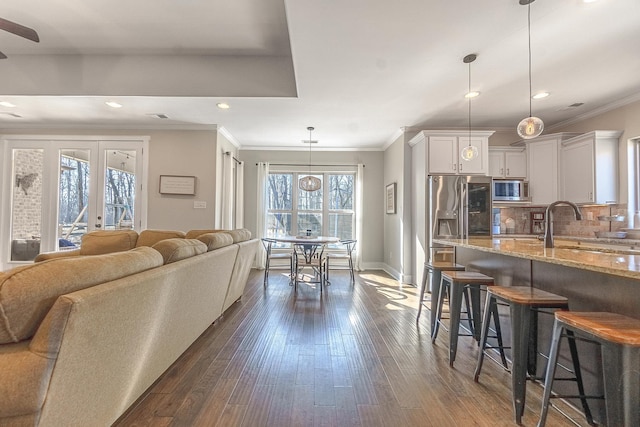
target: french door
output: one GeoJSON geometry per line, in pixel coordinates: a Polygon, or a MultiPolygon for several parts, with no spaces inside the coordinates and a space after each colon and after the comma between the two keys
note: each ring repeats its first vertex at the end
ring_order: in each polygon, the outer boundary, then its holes
{"type": "Polygon", "coordinates": [[[146,175],[148,138],[53,137],[13,137],[5,139],[3,170],[2,242],[0,263],[17,263],[30,261],[40,252],[72,249],[79,246],[82,235],[93,230],[133,229],[138,230],[146,228],[146,190],[146,175]]]}

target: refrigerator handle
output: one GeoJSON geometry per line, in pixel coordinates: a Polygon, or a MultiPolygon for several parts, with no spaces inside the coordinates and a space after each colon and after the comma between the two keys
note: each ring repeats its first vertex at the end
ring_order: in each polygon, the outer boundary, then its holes
{"type": "Polygon", "coordinates": [[[468,185],[464,180],[461,184],[460,199],[460,205],[459,203],[461,214],[459,217],[459,228],[462,239],[468,239],[468,185]]]}

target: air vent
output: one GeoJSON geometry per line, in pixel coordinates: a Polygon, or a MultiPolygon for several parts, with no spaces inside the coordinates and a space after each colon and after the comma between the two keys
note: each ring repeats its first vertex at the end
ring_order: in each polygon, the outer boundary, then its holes
{"type": "Polygon", "coordinates": [[[558,111],[566,111],[571,109],[580,107],[581,106],[585,104],[581,102],[577,102],[575,103],[574,103],[565,107],[563,107],[557,110],[558,111]]]}
{"type": "Polygon", "coordinates": [[[0,112],[0,115],[4,115],[13,117],[18,118],[22,118],[22,116],[18,114],[10,112],[0,112]]]}

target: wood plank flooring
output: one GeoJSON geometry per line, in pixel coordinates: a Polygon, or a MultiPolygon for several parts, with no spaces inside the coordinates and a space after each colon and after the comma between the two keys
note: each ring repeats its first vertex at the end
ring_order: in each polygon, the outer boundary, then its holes
{"type": "MultiPolygon", "coordinates": [[[[429,335],[429,311],[425,309],[417,324],[417,288],[402,286],[383,272],[370,271],[359,274],[355,285],[351,285],[346,271],[331,271],[332,284],[321,295],[316,285],[300,284],[296,295],[284,274],[272,271],[266,291],[262,285],[262,272],[252,270],[244,297],[230,308],[221,319],[211,326],[114,426],[414,426],[515,426],[512,413],[510,375],[489,359],[485,362],[479,384],[473,382],[473,374],[478,348],[470,337],[461,337],[454,369],[448,365],[447,331],[441,330],[436,343],[432,344],[429,335]]],[[[542,387],[529,382],[523,426],[535,426],[538,420],[542,387]]],[[[552,408],[547,426],[570,426],[575,425],[552,408]]],[[[586,424],[581,414],[561,405],[579,424],[586,424]]]]}

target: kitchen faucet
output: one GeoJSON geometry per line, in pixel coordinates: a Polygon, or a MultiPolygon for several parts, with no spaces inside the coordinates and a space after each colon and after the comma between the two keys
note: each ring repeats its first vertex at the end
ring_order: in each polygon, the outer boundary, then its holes
{"type": "Polygon", "coordinates": [[[572,207],[574,211],[576,220],[581,220],[582,216],[581,211],[575,203],[567,201],[557,201],[552,203],[547,207],[546,212],[545,219],[546,223],[545,227],[544,244],[544,248],[552,248],[554,247],[552,223],[553,223],[553,208],[558,205],[564,204],[572,207]]]}

